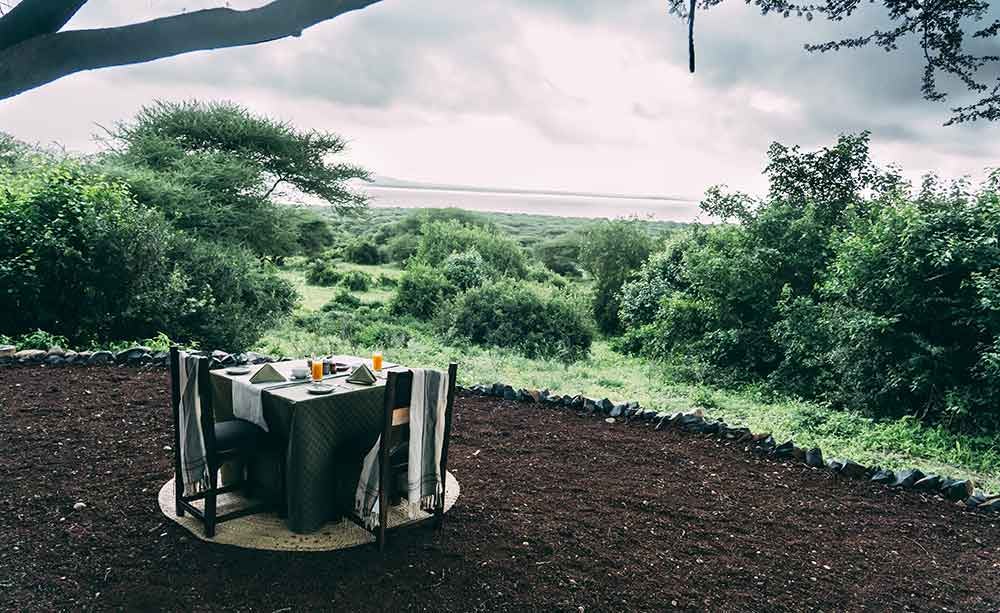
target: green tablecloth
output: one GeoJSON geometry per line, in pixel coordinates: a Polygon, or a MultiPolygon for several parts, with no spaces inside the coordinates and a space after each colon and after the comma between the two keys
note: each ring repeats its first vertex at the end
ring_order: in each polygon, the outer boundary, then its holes
{"type": "MultiPolygon", "coordinates": [[[[305,384],[262,390],[262,406],[269,433],[284,452],[286,482],[284,496],[287,507],[287,524],[290,530],[300,533],[315,531],[328,521],[343,516],[352,510],[354,494],[363,457],[375,443],[381,430],[385,380],[381,379],[371,386],[346,383],[346,374],[324,380],[338,387],[334,393],[319,396],[307,393],[305,384]]],[[[232,419],[232,380],[247,380],[251,375],[233,376],[222,370],[212,371],[213,403],[217,420],[232,419]]],[[[255,462],[248,467],[249,479],[260,496],[280,496],[273,456],[270,464],[255,462]]],[[[274,364],[280,370],[289,372],[293,366],[305,366],[305,360],[274,364]]],[[[338,356],[338,361],[360,363],[360,358],[338,356]]]]}

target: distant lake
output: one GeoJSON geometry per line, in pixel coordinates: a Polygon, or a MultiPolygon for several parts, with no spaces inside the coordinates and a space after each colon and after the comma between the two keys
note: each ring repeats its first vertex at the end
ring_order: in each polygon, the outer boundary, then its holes
{"type": "Polygon", "coordinates": [[[361,188],[372,197],[371,203],[373,207],[424,208],[446,208],[450,207],[481,211],[592,218],[614,218],[632,216],[660,221],[690,222],[699,214],[697,202],[648,197],[619,197],[613,196],[467,190],[427,188],[389,187],[368,185],[361,188]]]}

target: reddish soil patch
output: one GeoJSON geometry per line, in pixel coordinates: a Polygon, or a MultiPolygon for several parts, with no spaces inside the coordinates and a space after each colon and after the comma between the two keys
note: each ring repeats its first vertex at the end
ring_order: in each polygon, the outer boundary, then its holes
{"type": "Polygon", "coordinates": [[[738,446],[708,438],[576,416],[573,412],[478,398],[459,400],[450,462],[463,490],[441,533],[419,528],[396,535],[383,557],[370,547],[321,555],[259,552],[203,543],[160,515],[156,502],[157,489],[172,474],[166,374],[114,368],[8,368],[0,371],[0,608],[19,611],[80,610],[170,610],[311,611],[315,610],[596,611],[626,610],[811,611],[997,610],[1000,606],[1000,535],[997,518],[963,511],[947,503],[862,482],[834,481],[827,472],[751,456],[738,446]],[[74,512],[77,500],[88,506],[74,512]]]}

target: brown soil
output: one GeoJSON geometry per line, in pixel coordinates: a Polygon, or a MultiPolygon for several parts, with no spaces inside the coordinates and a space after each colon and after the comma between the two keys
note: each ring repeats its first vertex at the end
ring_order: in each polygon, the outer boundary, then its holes
{"type": "Polygon", "coordinates": [[[450,464],[462,485],[462,495],[439,534],[423,528],[397,534],[382,556],[371,547],[321,554],[255,552],[200,542],[160,514],[155,493],[172,472],[165,373],[109,368],[0,368],[0,609],[22,611],[76,610],[347,611],[365,610],[546,611],[704,610],[719,611],[992,611],[1000,608],[1000,534],[997,517],[966,512],[941,501],[864,482],[834,481],[827,472],[756,457],[720,440],[577,416],[572,412],[480,398],[461,398],[458,404],[450,464]],[[88,506],[74,512],[77,500],[88,506]]]}

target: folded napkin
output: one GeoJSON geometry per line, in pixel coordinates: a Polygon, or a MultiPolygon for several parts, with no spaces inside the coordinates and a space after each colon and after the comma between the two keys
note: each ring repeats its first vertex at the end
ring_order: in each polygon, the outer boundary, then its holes
{"type": "Polygon", "coordinates": [[[287,381],[286,377],[279,372],[272,364],[265,364],[250,377],[250,383],[264,383],[283,382],[287,381]]]}
{"type": "Polygon", "coordinates": [[[351,372],[347,379],[348,382],[357,384],[370,385],[374,383],[377,379],[376,375],[373,372],[366,364],[362,363],[351,372]]]}
{"type": "MultiPolygon", "coordinates": [[[[442,503],[444,477],[440,469],[444,438],[448,383],[447,373],[428,369],[412,369],[413,377],[410,410],[410,437],[408,442],[407,513],[411,519],[420,508],[431,512],[442,503]]],[[[381,435],[364,460],[356,493],[355,511],[369,529],[376,527],[379,519],[379,506],[382,502],[378,498],[381,435]]]]}

